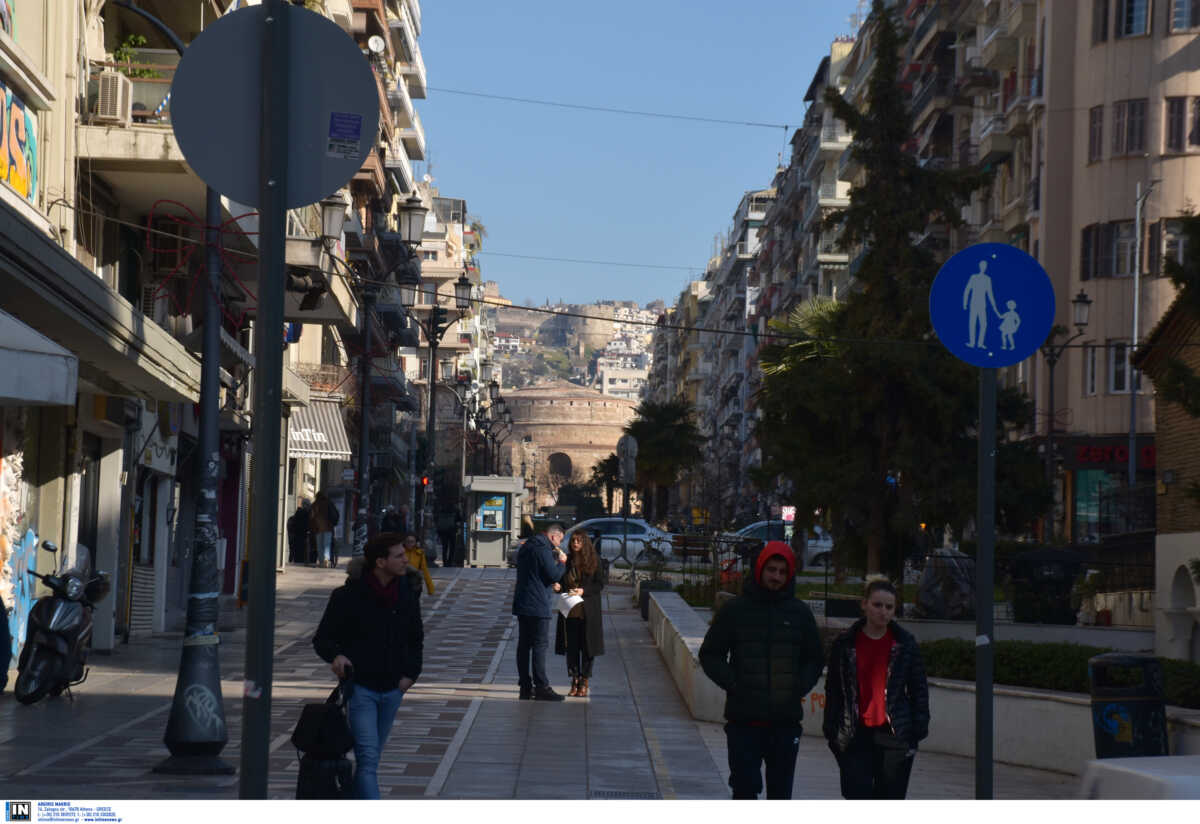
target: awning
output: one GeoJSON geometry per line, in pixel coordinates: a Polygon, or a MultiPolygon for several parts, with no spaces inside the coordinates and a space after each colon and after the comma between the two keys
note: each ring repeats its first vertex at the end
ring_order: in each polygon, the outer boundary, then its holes
{"type": "Polygon", "coordinates": [[[76,401],[78,370],[78,360],[73,354],[7,313],[0,311],[0,359],[6,366],[0,372],[0,404],[44,404],[73,406],[76,401]]]}
{"type": "Polygon", "coordinates": [[[347,461],[351,458],[350,444],[341,417],[338,403],[330,401],[313,401],[309,407],[299,407],[293,410],[290,417],[288,454],[292,459],[300,457],[347,461]]]}

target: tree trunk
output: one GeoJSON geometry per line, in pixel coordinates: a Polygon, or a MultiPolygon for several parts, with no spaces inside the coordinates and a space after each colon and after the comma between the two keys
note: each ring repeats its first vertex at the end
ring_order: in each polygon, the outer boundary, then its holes
{"type": "Polygon", "coordinates": [[[607,508],[607,512],[611,515],[613,512],[614,498],[615,488],[610,484],[606,484],[607,508]]]}

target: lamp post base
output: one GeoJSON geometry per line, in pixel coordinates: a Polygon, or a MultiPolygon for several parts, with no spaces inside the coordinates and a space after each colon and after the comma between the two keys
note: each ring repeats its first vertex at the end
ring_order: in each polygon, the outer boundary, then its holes
{"type": "Polygon", "coordinates": [[[176,775],[232,775],[236,773],[236,768],[231,764],[218,756],[194,755],[179,756],[173,754],[152,768],[152,773],[176,775]]]}

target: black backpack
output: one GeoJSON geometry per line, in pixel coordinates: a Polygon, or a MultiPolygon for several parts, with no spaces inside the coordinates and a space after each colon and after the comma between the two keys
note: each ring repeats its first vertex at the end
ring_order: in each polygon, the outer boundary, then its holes
{"type": "Polygon", "coordinates": [[[340,520],[340,514],[336,506],[331,501],[327,505],[327,517],[330,527],[336,527],[340,520]]]}

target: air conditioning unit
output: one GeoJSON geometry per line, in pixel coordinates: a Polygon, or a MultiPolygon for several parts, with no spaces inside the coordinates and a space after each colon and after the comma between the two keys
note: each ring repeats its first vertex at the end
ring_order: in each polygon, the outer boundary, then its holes
{"type": "Polygon", "coordinates": [[[165,328],[168,322],[169,310],[168,312],[170,298],[166,286],[160,283],[154,283],[143,286],[142,291],[142,303],[141,308],[142,312],[148,319],[165,328]]]}
{"type": "Polygon", "coordinates": [[[114,123],[127,126],[131,123],[132,89],[131,80],[122,73],[114,71],[104,71],[99,74],[99,91],[96,111],[92,119],[98,123],[114,123]]]}

